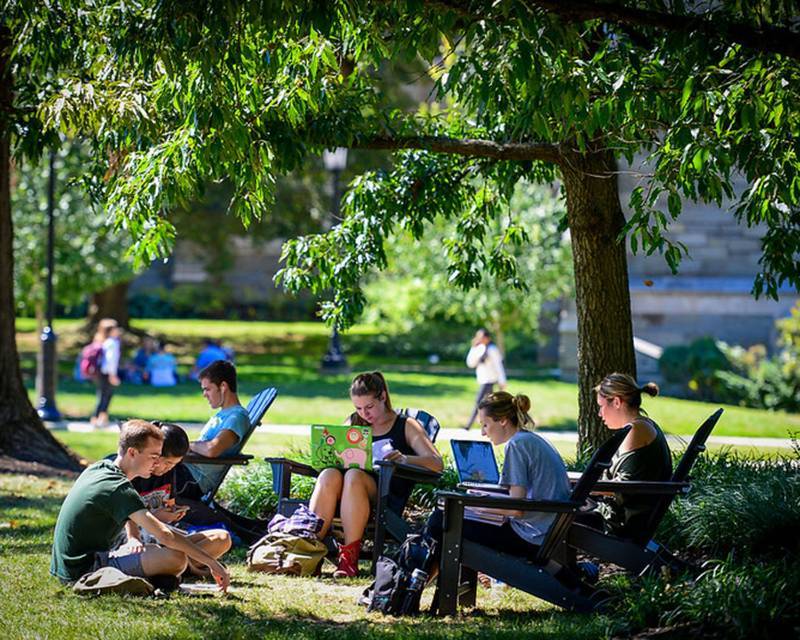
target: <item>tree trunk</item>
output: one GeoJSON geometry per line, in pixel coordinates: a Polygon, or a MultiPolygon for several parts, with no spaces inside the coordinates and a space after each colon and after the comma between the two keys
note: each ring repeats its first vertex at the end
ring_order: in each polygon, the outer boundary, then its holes
{"type": "Polygon", "coordinates": [[[577,350],[579,394],[579,453],[593,451],[609,434],[599,417],[593,387],[605,376],[613,372],[628,373],[635,376],[635,361],[625,241],[617,240],[625,222],[619,200],[615,158],[610,152],[601,151],[582,154],[566,152],[560,164],[566,192],[568,222],[571,234],[576,292],[577,322],[578,331],[577,350]]]}
{"type": "Polygon", "coordinates": [[[10,202],[10,126],[8,120],[12,105],[11,74],[8,65],[8,53],[11,47],[11,38],[7,29],[0,25],[0,123],[0,189],[0,454],[23,460],[43,463],[51,466],[79,471],[81,467],[79,460],[47,431],[30,402],[22,380],[16,343],[13,289],[13,231],[10,202]]]}
{"type": "Polygon", "coordinates": [[[92,294],[87,320],[87,325],[93,330],[102,318],[114,318],[120,326],[127,329],[129,325],[129,318],[127,297],[130,281],[125,281],[113,285],[101,291],[92,294]]]}

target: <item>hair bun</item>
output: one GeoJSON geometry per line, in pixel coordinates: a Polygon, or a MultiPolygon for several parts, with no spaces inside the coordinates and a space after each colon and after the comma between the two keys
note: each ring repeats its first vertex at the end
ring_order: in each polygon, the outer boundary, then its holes
{"type": "Polygon", "coordinates": [[[528,413],[531,407],[531,402],[528,396],[523,394],[517,394],[513,399],[513,403],[517,410],[523,413],[528,413]]]}
{"type": "Polygon", "coordinates": [[[649,382],[641,387],[640,391],[649,395],[653,398],[659,394],[659,388],[657,384],[653,382],[649,382]]]}

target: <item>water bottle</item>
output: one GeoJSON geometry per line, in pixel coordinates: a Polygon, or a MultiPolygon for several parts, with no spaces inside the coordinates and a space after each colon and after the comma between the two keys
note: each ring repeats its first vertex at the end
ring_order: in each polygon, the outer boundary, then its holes
{"type": "Polygon", "coordinates": [[[420,569],[413,569],[401,610],[402,615],[416,614],[419,609],[419,603],[423,589],[428,579],[428,573],[420,569]]]}

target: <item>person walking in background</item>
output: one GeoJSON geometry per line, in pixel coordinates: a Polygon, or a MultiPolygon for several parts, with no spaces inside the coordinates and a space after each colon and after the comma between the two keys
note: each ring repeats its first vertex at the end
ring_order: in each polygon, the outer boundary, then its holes
{"type": "Polygon", "coordinates": [[[470,429],[478,414],[478,408],[483,398],[494,390],[494,385],[497,384],[501,390],[505,390],[507,381],[501,352],[492,340],[490,332],[486,328],[481,328],[476,332],[466,359],[467,366],[475,370],[478,387],[475,403],[472,414],[464,427],[465,431],[470,429]]]}
{"type": "Polygon", "coordinates": [[[120,380],[118,373],[120,360],[121,342],[121,331],[115,319],[105,318],[100,321],[90,347],[92,352],[91,358],[98,358],[88,367],[84,367],[83,362],[80,368],[89,370],[94,378],[97,390],[97,404],[90,420],[91,424],[96,427],[106,427],[109,423],[109,406],[115,387],[119,386],[120,380]]]}

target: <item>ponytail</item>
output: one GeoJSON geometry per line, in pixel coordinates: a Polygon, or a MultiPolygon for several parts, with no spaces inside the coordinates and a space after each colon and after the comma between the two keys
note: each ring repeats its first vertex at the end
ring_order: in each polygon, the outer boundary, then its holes
{"type": "Polygon", "coordinates": [[[648,382],[640,387],[633,377],[627,374],[617,373],[612,373],[604,378],[593,390],[602,397],[607,398],[618,397],[629,406],[636,409],[641,409],[642,392],[652,397],[658,396],[659,388],[657,384],[653,382],[648,382]]]}
{"type": "Polygon", "coordinates": [[[517,428],[528,431],[534,431],[535,423],[529,412],[531,408],[531,402],[528,396],[523,394],[513,395],[503,390],[495,393],[491,393],[484,397],[478,405],[479,410],[483,410],[488,416],[496,420],[506,419],[517,428]]]}

